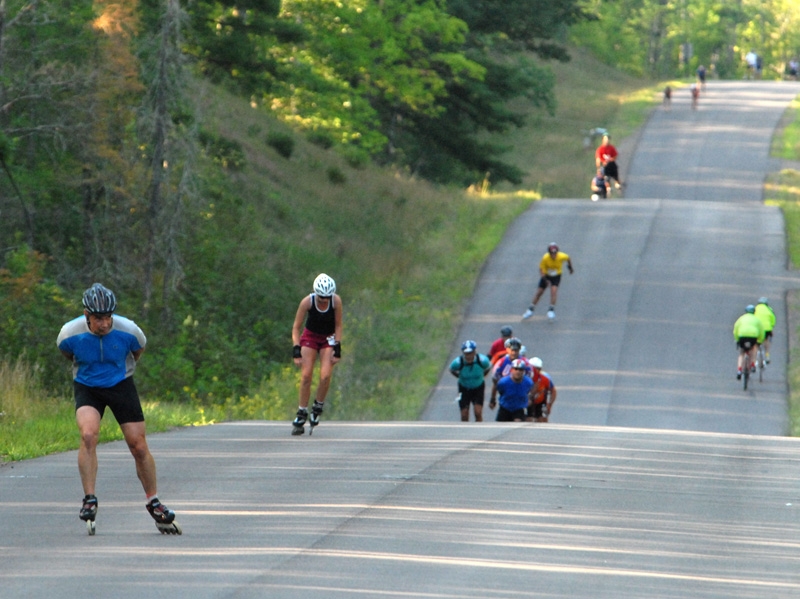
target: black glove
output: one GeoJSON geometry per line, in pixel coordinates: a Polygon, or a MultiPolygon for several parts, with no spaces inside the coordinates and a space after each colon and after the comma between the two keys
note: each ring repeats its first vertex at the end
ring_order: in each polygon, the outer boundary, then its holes
{"type": "Polygon", "coordinates": [[[333,354],[335,358],[341,358],[341,346],[340,342],[336,342],[333,346],[334,350],[333,354]]]}
{"type": "Polygon", "coordinates": [[[294,345],[292,355],[293,359],[301,358],[301,346],[299,345],[294,345]]]}

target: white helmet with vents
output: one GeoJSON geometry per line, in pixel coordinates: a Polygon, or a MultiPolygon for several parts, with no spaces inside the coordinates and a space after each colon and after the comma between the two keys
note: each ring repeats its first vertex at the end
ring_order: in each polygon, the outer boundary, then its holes
{"type": "Polygon", "coordinates": [[[321,273],[315,278],[313,286],[314,291],[318,296],[325,297],[331,297],[336,291],[336,285],[334,280],[325,273],[321,273]]]}

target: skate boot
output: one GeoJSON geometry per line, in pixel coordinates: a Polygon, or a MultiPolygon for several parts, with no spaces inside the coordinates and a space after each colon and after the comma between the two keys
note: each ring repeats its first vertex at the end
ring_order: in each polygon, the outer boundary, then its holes
{"type": "Polygon", "coordinates": [[[296,417],[292,423],[293,428],[292,435],[296,436],[304,434],[304,426],[308,418],[308,412],[306,408],[299,408],[296,414],[296,417]]]}
{"type": "Polygon", "coordinates": [[[312,407],[312,411],[309,422],[310,424],[309,435],[312,435],[314,427],[318,425],[320,421],[320,417],[323,411],[324,403],[315,400],[312,407]]]}
{"type": "Polygon", "coordinates": [[[547,316],[549,320],[554,320],[556,316],[554,306],[550,306],[547,313],[547,316]]]}
{"type": "Polygon", "coordinates": [[[175,520],[175,513],[164,505],[156,498],[155,498],[146,505],[147,510],[154,520],[159,531],[163,534],[182,534],[182,530],[180,526],[175,520]]]}
{"type": "Polygon", "coordinates": [[[79,515],[80,519],[86,522],[87,530],[89,535],[95,535],[96,527],[95,521],[98,507],[98,501],[95,495],[88,494],[84,497],[82,506],[79,515]]]}

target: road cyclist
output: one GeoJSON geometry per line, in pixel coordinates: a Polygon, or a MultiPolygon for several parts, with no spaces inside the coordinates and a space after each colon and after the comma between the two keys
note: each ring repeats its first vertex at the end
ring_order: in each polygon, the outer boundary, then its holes
{"type": "Polygon", "coordinates": [[[755,314],[755,306],[751,304],[746,306],[745,311],[734,323],[733,334],[738,349],[737,370],[736,379],[740,380],[745,376],[745,386],[750,373],[755,371],[756,355],[759,345],[764,339],[764,329],[760,319],[755,314]]]}
{"type": "Polygon", "coordinates": [[[473,408],[475,421],[482,422],[482,413],[485,395],[485,376],[491,371],[491,362],[487,356],[477,352],[477,344],[472,340],[467,340],[462,345],[462,354],[451,362],[449,370],[458,380],[458,401],[462,422],[469,422],[470,404],[473,408]]]}
{"type": "Polygon", "coordinates": [[[774,311],[770,305],[768,297],[761,297],[755,305],[755,309],[754,314],[761,320],[764,330],[764,340],[761,345],[763,350],[765,364],[760,365],[763,366],[770,363],[770,348],[776,319],[774,311]]]}

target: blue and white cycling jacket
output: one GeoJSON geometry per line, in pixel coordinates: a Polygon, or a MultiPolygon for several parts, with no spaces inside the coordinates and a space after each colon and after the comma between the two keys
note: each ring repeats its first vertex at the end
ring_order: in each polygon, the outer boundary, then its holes
{"type": "Polygon", "coordinates": [[[133,375],[137,363],[132,353],[146,347],[146,337],[140,328],[132,321],[124,317],[115,315],[111,331],[102,337],[89,332],[86,317],[83,315],[63,325],[57,339],[58,350],[73,354],[73,380],[90,387],[109,388],[133,375]]]}

